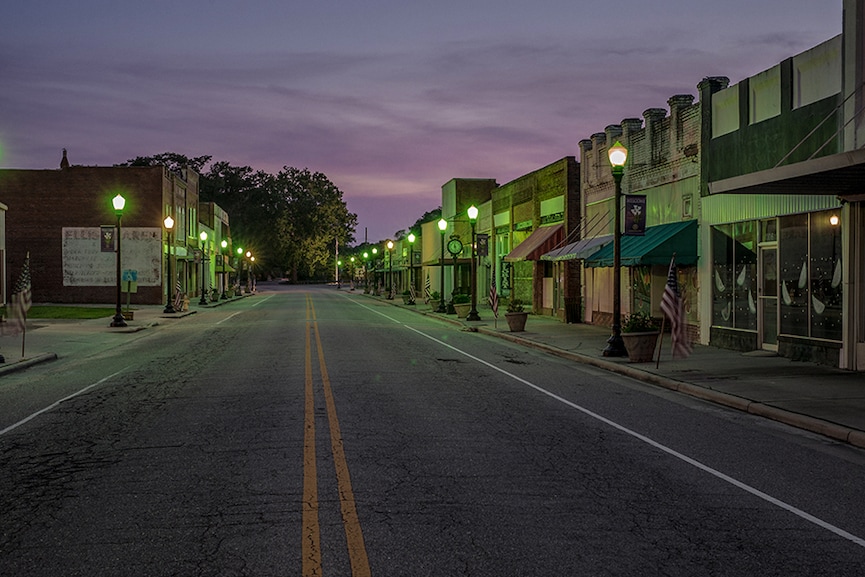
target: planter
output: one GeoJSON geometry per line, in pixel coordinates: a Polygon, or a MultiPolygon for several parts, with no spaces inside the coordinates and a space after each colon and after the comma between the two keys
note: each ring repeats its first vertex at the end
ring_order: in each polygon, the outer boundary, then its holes
{"type": "Polygon", "coordinates": [[[411,305],[415,304],[415,303],[410,294],[402,294],[402,299],[405,305],[411,305]]]}
{"type": "Polygon", "coordinates": [[[640,332],[622,333],[622,337],[630,362],[650,362],[653,358],[658,339],[659,331],[652,331],[650,332],[640,332]]]}
{"type": "Polygon", "coordinates": [[[126,310],[121,312],[125,320],[134,320],[134,311],[130,310],[126,310]]]}
{"type": "Polygon", "coordinates": [[[527,321],[528,312],[509,312],[504,314],[511,332],[521,332],[525,330],[526,321],[527,321]]]}
{"type": "Polygon", "coordinates": [[[471,309],[471,303],[458,303],[453,305],[455,310],[456,310],[457,318],[464,319],[467,317],[471,309]]]}

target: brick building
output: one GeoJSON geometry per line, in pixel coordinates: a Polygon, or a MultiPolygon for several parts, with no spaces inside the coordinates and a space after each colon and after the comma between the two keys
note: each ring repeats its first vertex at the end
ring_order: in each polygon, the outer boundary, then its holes
{"type": "Polygon", "coordinates": [[[198,174],[190,170],[177,175],[164,167],[99,167],[69,166],[65,149],[60,168],[42,170],[0,169],[0,198],[8,207],[6,228],[7,266],[3,276],[10,287],[29,253],[34,302],[77,303],[113,303],[116,299],[116,257],[112,245],[103,247],[102,232],[112,232],[117,220],[110,200],[119,193],[125,197],[126,205],[122,215],[121,262],[123,269],[137,271],[137,293],[130,296],[132,304],[156,304],[166,301],[168,288],[165,277],[167,238],[162,222],[165,216],[171,214],[175,221],[171,253],[177,264],[172,267],[184,291],[192,295],[200,284],[193,261],[198,242],[198,174]]]}

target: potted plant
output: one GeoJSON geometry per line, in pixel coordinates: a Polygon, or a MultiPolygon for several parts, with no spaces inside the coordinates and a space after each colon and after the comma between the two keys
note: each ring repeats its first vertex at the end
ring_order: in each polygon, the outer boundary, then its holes
{"type": "Polygon", "coordinates": [[[658,340],[659,330],[657,321],[648,314],[641,310],[632,312],[625,317],[621,327],[623,340],[630,362],[647,362],[653,359],[656,345],[658,340]]]}
{"type": "Polygon", "coordinates": [[[437,291],[432,291],[430,294],[428,303],[433,311],[437,310],[440,304],[440,293],[437,291]]]}
{"type": "Polygon", "coordinates": [[[408,305],[415,304],[411,294],[411,291],[407,289],[402,293],[402,297],[404,304],[408,305]]]}
{"type": "Polygon", "coordinates": [[[509,328],[511,332],[521,332],[525,330],[528,312],[524,311],[524,305],[522,301],[518,299],[513,299],[508,302],[507,311],[505,315],[509,328]]]}
{"type": "Polygon", "coordinates": [[[470,299],[469,295],[456,293],[452,297],[452,302],[458,318],[466,318],[471,309],[470,299]]]}

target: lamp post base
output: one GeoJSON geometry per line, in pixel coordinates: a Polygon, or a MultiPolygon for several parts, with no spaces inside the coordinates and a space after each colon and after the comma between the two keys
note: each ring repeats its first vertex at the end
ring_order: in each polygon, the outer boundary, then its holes
{"type": "Polygon", "coordinates": [[[168,303],[165,307],[163,311],[163,314],[174,314],[177,312],[176,311],[173,306],[173,303],[168,303]]]}
{"type": "Polygon", "coordinates": [[[471,309],[468,314],[466,318],[467,321],[480,321],[481,319],[477,310],[475,309],[471,309]]]}
{"type": "Polygon", "coordinates": [[[627,355],[627,351],[624,344],[621,334],[615,333],[607,340],[607,346],[603,351],[603,357],[622,357],[627,355]]]}
{"type": "Polygon", "coordinates": [[[443,314],[447,313],[447,309],[445,305],[444,301],[439,301],[439,305],[435,311],[437,313],[443,313],[443,314]]]}
{"type": "Polygon", "coordinates": [[[128,326],[122,314],[118,312],[115,315],[109,327],[126,327],[128,326]]]}

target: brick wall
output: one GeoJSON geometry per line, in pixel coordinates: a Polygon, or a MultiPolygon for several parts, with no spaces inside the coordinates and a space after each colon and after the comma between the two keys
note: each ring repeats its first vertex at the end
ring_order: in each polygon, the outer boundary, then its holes
{"type": "MultiPolygon", "coordinates": [[[[34,302],[79,303],[114,303],[116,299],[116,286],[63,286],[62,227],[95,227],[117,224],[110,198],[121,192],[127,201],[122,220],[122,227],[154,227],[162,229],[163,209],[172,202],[166,194],[176,188],[171,184],[177,177],[161,167],[71,167],[58,170],[0,170],[0,201],[7,205],[7,284],[13,288],[25,257],[29,251],[34,302]]],[[[161,286],[141,287],[131,302],[142,304],[157,304],[163,301],[165,292],[161,286]]],[[[197,187],[193,193],[197,205],[197,187]]]]}

